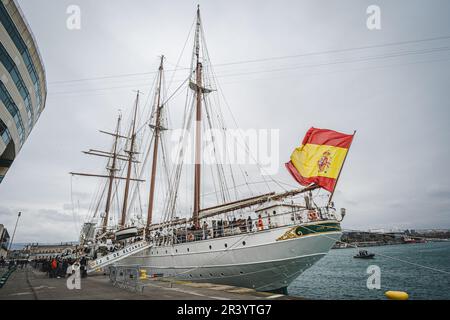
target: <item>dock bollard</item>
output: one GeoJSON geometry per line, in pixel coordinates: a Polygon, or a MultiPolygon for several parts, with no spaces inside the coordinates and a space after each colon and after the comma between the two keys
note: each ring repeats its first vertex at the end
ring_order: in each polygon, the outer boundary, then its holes
{"type": "Polygon", "coordinates": [[[140,269],[139,272],[140,270],[140,275],[139,279],[142,280],[146,280],[147,278],[147,274],[145,269],[140,269]]]}
{"type": "Polygon", "coordinates": [[[391,300],[408,300],[409,296],[406,292],[400,291],[386,291],[385,294],[386,297],[391,300]]]}

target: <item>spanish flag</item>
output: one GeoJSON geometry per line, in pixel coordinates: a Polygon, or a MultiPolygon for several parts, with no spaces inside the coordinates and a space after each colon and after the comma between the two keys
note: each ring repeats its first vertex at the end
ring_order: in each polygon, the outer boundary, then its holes
{"type": "Polygon", "coordinates": [[[312,127],[307,132],[301,146],[295,149],[291,156],[290,161],[286,163],[286,167],[296,181],[302,185],[307,186],[313,183],[328,191],[333,192],[344,161],[353,139],[354,135],[349,135],[326,129],[320,129],[312,127]]]}

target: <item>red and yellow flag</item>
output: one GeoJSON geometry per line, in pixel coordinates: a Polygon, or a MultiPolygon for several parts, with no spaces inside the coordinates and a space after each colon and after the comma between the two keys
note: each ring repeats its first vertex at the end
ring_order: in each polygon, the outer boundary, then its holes
{"type": "Polygon", "coordinates": [[[286,167],[296,181],[302,185],[307,186],[314,183],[328,191],[333,192],[340,172],[350,146],[352,142],[354,135],[349,135],[326,129],[319,129],[312,127],[307,132],[301,146],[295,149],[291,156],[290,161],[286,163],[286,167]]]}

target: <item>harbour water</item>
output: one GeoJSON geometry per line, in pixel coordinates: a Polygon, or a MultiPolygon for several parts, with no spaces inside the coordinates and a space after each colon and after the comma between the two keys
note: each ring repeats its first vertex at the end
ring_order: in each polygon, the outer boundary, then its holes
{"type": "Polygon", "coordinates": [[[430,242],[426,243],[381,246],[367,248],[363,248],[376,254],[375,259],[354,259],[353,256],[357,253],[358,249],[335,249],[296,279],[288,289],[290,295],[296,295],[311,299],[385,299],[384,292],[390,290],[406,291],[411,299],[450,299],[450,242],[430,242]],[[369,290],[366,285],[369,275],[366,271],[369,265],[376,265],[380,267],[381,273],[381,289],[375,289],[369,290]],[[386,257],[387,256],[445,271],[444,273],[413,265],[386,257]]]}

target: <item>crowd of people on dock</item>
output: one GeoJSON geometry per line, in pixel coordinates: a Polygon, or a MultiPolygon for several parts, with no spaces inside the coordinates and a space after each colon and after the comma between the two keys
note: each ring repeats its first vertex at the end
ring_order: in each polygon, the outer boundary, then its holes
{"type": "Polygon", "coordinates": [[[85,257],[80,258],[82,259],[66,258],[58,257],[53,257],[40,259],[32,261],[31,265],[36,269],[47,274],[49,278],[65,278],[69,276],[73,273],[79,268],[81,275],[83,278],[87,276],[87,261],[85,257]]]}
{"type": "Polygon", "coordinates": [[[10,269],[14,267],[22,269],[28,265],[28,260],[24,259],[10,259],[7,261],[4,257],[0,257],[0,268],[6,268],[10,269]]]}

